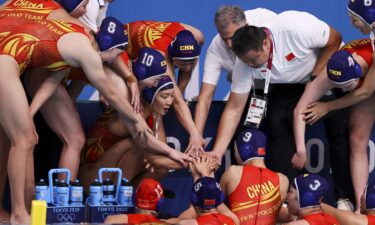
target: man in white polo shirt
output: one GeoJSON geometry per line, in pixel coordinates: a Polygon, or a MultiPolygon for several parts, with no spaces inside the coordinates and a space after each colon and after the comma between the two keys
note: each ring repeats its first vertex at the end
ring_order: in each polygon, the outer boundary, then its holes
{"type": "Polygon", "coordinates": [[[204,129],[210,107],[222,70],[226,70],[228,73],[228,80],[230,80],[231,82],[232,72],[236,57],[234,53],[231,49],[232,45],[232,36],[237,29],[247,24],[257,26],[262,26],[277,14],[267,9],[260,8],[244,11],[238,6],[221,6],[217,11],[215,15],[215,23],[218,33],[213,39],[207,51],[204,66],[203,80],[195,113],[195,123],[199,131],[203,134],[204,129]]]}
{"type": "MultiPolygon", "coordinates": [[[[303,92],[305,84],[309,81],[310,77],[319,75],[323,70],[329,58],[339,47],[342,39],[340,34],[326,23],[307,13],[294,11],[286,11],[276,16],[262,28],[247,26],[238,29],[233,37],[232,49],[238,57],[233,70],[233,82],[230,97],[221,118],[215,143],[211,154],[220,160],[228,145],[240,120],[247,99],[250,93],[253,95],[254,85],[254,79],[266,79],[263,96],[258,97],[260,104],[252,112],[258,119],[263,117],[264,97],[268,97],[267,119],[269,124],[269,146],[270,150],[269,165],[272,170],[286,174],[290,181],[301,172],[292,166],[291,160],[296,150],[293,138],[293,110],[303,92]],[[267,76],[272,84],[272,91],[268,94],[267,76]]],[[[333,152],[348,151],[347,116],[343,111],[343,115],[337,115],[327,128],[327,134],[331,149],[336,148],[340,150],[333,152]]],[[[347,181],[336,184],[336,189],[351,188],[350,177],[345,172],[341,179],[347,181]]],[[[250,116],[246,121],[250,125],[258,127],[259,120],[253,120],[254,116],[250,116]]],[[[348,160],[338,156],[336,163],[343,163],[349,169],[348,160]]]]}

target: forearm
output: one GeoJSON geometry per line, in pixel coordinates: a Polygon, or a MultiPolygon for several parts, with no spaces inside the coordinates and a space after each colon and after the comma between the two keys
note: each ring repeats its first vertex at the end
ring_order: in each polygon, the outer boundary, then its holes
{"type": "Polygon", "coordinates": [[[66,71],[61,71],[50,75],[44,81],[36,92],[32,101],[30,105],[30,112],[33,117],[40,108],[55,91],[60,84],[62,80],[65,76],[66,71]]]}
{"type": "Polygon", "coordinates": [[[197,133],[199,133],[192,118],[192,117],[191,113],[186,103],[183,99],[180,91],[178,87],[175,87],[175,99],[173,103],[174,109],[176,113],[176,115],[181,124],[190,135],[197,133]]]}
{"type": "Polygon", "coordinates": [[[328,107],[329,111],[337,110],[340,109],[348,107],[356,104],[370,97],[372,93],[373,92],[368,92],[360,88],[342,97],[329,102],[328,107]]]}
{"type": "MultiPolygon", "coordinates": [[[[125,124],[126,126],[129,122],[131,123],[135,123],[141,118],[137,118],[137,116],[134,112],[133,109],[130,104],[125,98],[121,96],[113,86],[112,83],[107,85],[111,87],[109,88],[99,88],[97,87],[100,93],[102,94],[112,107],[116,109],[116,110],[119,114],[121,119],[125,124]]],[[[109,81],[108,81],[107,79],[108,83],[110,83],[109,81]]]]}
{"type": "Polygon", "coordinates": [[[114,63],[107,65],[109,67],[115,71],[116,73],[117,74],[125,80],[128,81],[129,79],[133,79],[133,77],[136,78],[131,70],[121,58],[122,57],[117,57],[117,58],[114,63]]]}
{"type": "Polygon", "coordinates": [[[303,111],[312,103],[317,101],[328,91],[333,87],[329,82],[326,74],[318,77],[313,81],[306,84],[305,90],[294,110],[293,123],[294,132],[294,136],[296,147],[297,152],[302,153],[306,151],[305,144],[305,130],[306,124],[305,124],[303,111]]]}
{"type": "Polygon", "coordinates": [[[164,156],[160,155],[152,154],[148,154],[147,157],[152,165],[157,168],[161,168],[171,170],[176,170],[184,168],[184,166],[180,163],[176,162],[176,161],[164,156]]]}
{"type": "Polygon", "coordinates": [[[321,205],[322,211],[333,216],[339,220],[340,224],[360,225],[364,225],[367,224],[367,217],[361,214],[355,214],[351,212],[346,211],[334,208],[331,206],[324,203],[321,203],[321,205]]]}
{"type": "Polygon", "coordinates": [[[236,110],[227,109],[228,105],[227,105],[221,117],[216,138],[212,151],[214,151],[218,153],[222,156],[225,152],[235,132],[237,126],[238,126],[241,116],[241,112],[236,112],[236,110]]]}
{"type": "Polygon", "coordinates": [[[203,133],[209,111],[212,101],[213,96],[215,89],[215,87],[217,86],[208,84],[202,83],[202,86],[197,105],[196,106],[194,117],[195,121],[195,124],[198,130],[202,135],[203,133]],[[211,88],[206,88],[209,86],[214,86],[211,88]],[[211,90],[206,90],[208,89],[213,89],[211,90]]]}
{"type": "Polygon", "coordinates": [[[154,136],[150,133],[147,133],[147,139],[148,141],[146,145],[147,149],[149,152],[150,153],[157,154],[161,154],[167,156],[171,155],[171,151],[178,151],[170,147],[165,143],[159,140],[154,136]]]}
{"type": "Polygon", "coordinates": [[[178,86],[182,93],[184,93],[185,90],[189,82],[192,75],[192,71],[191,70],[187,71],[183,71],[179,70],[178,81],[178,86]]]}
{"type": "Polygon", "coordinates": [[[296,151],[300,153],[304,153],[306,152],[305,139],[305,122],[303,119],[304,116],[298,111],[296,109],[294,112],[294,122],[293,126],[294,130],[294,138],[296,147],[296,151]]]}
{"type": "MultiPolygon", "coordinates": [[[[335,100],[331,102],[330,101],[329,108],[331,110],[335,110],[351,106],[360,102],[368,98],[374,93],[375,87],[375,68],[374,64],[372,64],[364,79],[362,86],[359,88],[341,98],[335,100]]],[[[375,54],[374,52],[373,58],[375,58],[375,54]]]]}

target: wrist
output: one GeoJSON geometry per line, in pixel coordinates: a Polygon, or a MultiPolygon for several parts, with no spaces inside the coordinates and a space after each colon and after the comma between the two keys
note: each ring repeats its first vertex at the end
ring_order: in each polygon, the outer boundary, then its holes
{"type": "Polygon", "coordinates": [[[323,103],[326,104],[327,108],[327,113],[335,109],[334,106],[334,104],[330,105],[332,104],[329,104],[323,103]]]}
{"type": "Polygon", "coordinates": [[[133,75],[129,75],[131,76],[128,76],[125,78],[127,82],[132,83],[137,82],[137,80],[135,76],[133,75]]]}
{"type": "Polygon", "coordinates": [[[302,149],[297,149],[296,152],[298,154],[306,154],[306,150],[304,148],[302,149]]]}

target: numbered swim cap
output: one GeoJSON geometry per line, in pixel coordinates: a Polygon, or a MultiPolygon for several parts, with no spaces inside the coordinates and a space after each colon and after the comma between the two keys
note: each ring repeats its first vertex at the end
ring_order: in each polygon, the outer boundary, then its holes
{"type": "Polygon", "coordinates": [[[125,31],[124,27],[120,21],[113,17],[106,17],[103,21],[100,27],[99,31],[95,36],[95,38],[98,44],[100,52],[102,52],[115,48],[121,48],[125,49],[125,47],[128,43],[128,37],[125,31]]]}
{"type": "Polygon", "coordinates": [[[296,177],[294,180],[294,184],[297,191],[299,200],[300,208],[305,208],[312,207],[320,205],[320,202],[321,198],[328,194],[330,188],[328,183],[324,177],[314,174],[306,174],[296,177]]]}
{"type": "Polygon", "coordinates": [[[344,50],[340,50],[333,54],[329,60],[327,64],[327,73],[328,77],[332,83],[340,84],[344,84],[356,79],[360,78],[362,74],[362,70],[360,65],[356,62],[350,53],[344,50]]]}
{"type": "Polygon", "coordinates": [[[191,203],[194,207],[198,207],[202,209],[207,210],[215,208],[219,205],[224,201],[224,194],[221,190],[220,185],[216,180],[215,178],[211,177],[203,177],[199,179],[194,183],[190,196],[190,199],[191,203]]]}
{"type": "Polygon", "coordinates": [[[159,182],[151,178],[144,178],[139,185],[138,189],[136,191],[135,203],[136,207],[137,207],[141,209],[152,210],[156,210],[159,201],[164,197],[164,193],[163,188],[159,182]]]}
{"type": "Polygon", "coordinates": [[[375,9],[374,0],[349,0],[348,8],[349,12],[358,17],[363,21],[369,26],[371,27],[371,26],[375,21],[375,9]]]}
{"type": "Polygon", "coordinates": [[[133,63],[133,71],[138,81],[147,80],[145,79],[154,78],[160,76],[166,75],[167,65],[165,58],[159,51],[152,48],[147,47],[143,47],[140,51],[138,59],[133,63]]]}
{"type": "Polygon", "coordinates": [[[254,159],[264,159],[266,152],[266,136],[260,130],[254,129],[247,129],[239,134],[235,141],[235,153],[241,161],[243,165],[247,161],[254,159]]]}

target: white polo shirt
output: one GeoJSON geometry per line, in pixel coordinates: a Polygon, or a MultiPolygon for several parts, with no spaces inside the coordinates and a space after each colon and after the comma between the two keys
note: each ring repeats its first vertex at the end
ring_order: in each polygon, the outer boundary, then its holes
{"type": "MultiPolygon", "coordinates": [[[[236,57],[232,50],[227,47],[224,42],[218,33],[213,39],[206,53],[205,63],[204,65],[203,82],[215,85],[217,85],[221,72],[224,69],[230,73],[232,72],[236,57]]],[[[267,9],[261,8],[250,10],[245,11],[246,20],[249,25],[263,26],[267,20],[277,15],[276,13],[267,9]]]]}
{"type": "MultiPolygon", "coordinates": [[[[319,48],[326,46],[329,37],[330,29],[328,25],[314,16],[306,12],[290,11],[286,11],[276,16],[269,23],[265,25],[272,33],[274,45],[270,83],[303,83],[307,82],[316,63],[319,52],[319,48]]],[[[265,79],[266,73],[266,65],[261,68],[252,68],[237,58],[234,66],[233,73],[232,92],[239,93],[247,93],[251,90],[254,79],[265,79]]]]}
{"type": "Polygon", "coordinates": [[[86,7],[87,11],[83,16],[79,17],[79,20],[82,22],[92,30],[96,33],[101,24],[102,21],[105,17],[109,3],[107,1],[103,0],[89,0],[89,1],[86,7]]]}

